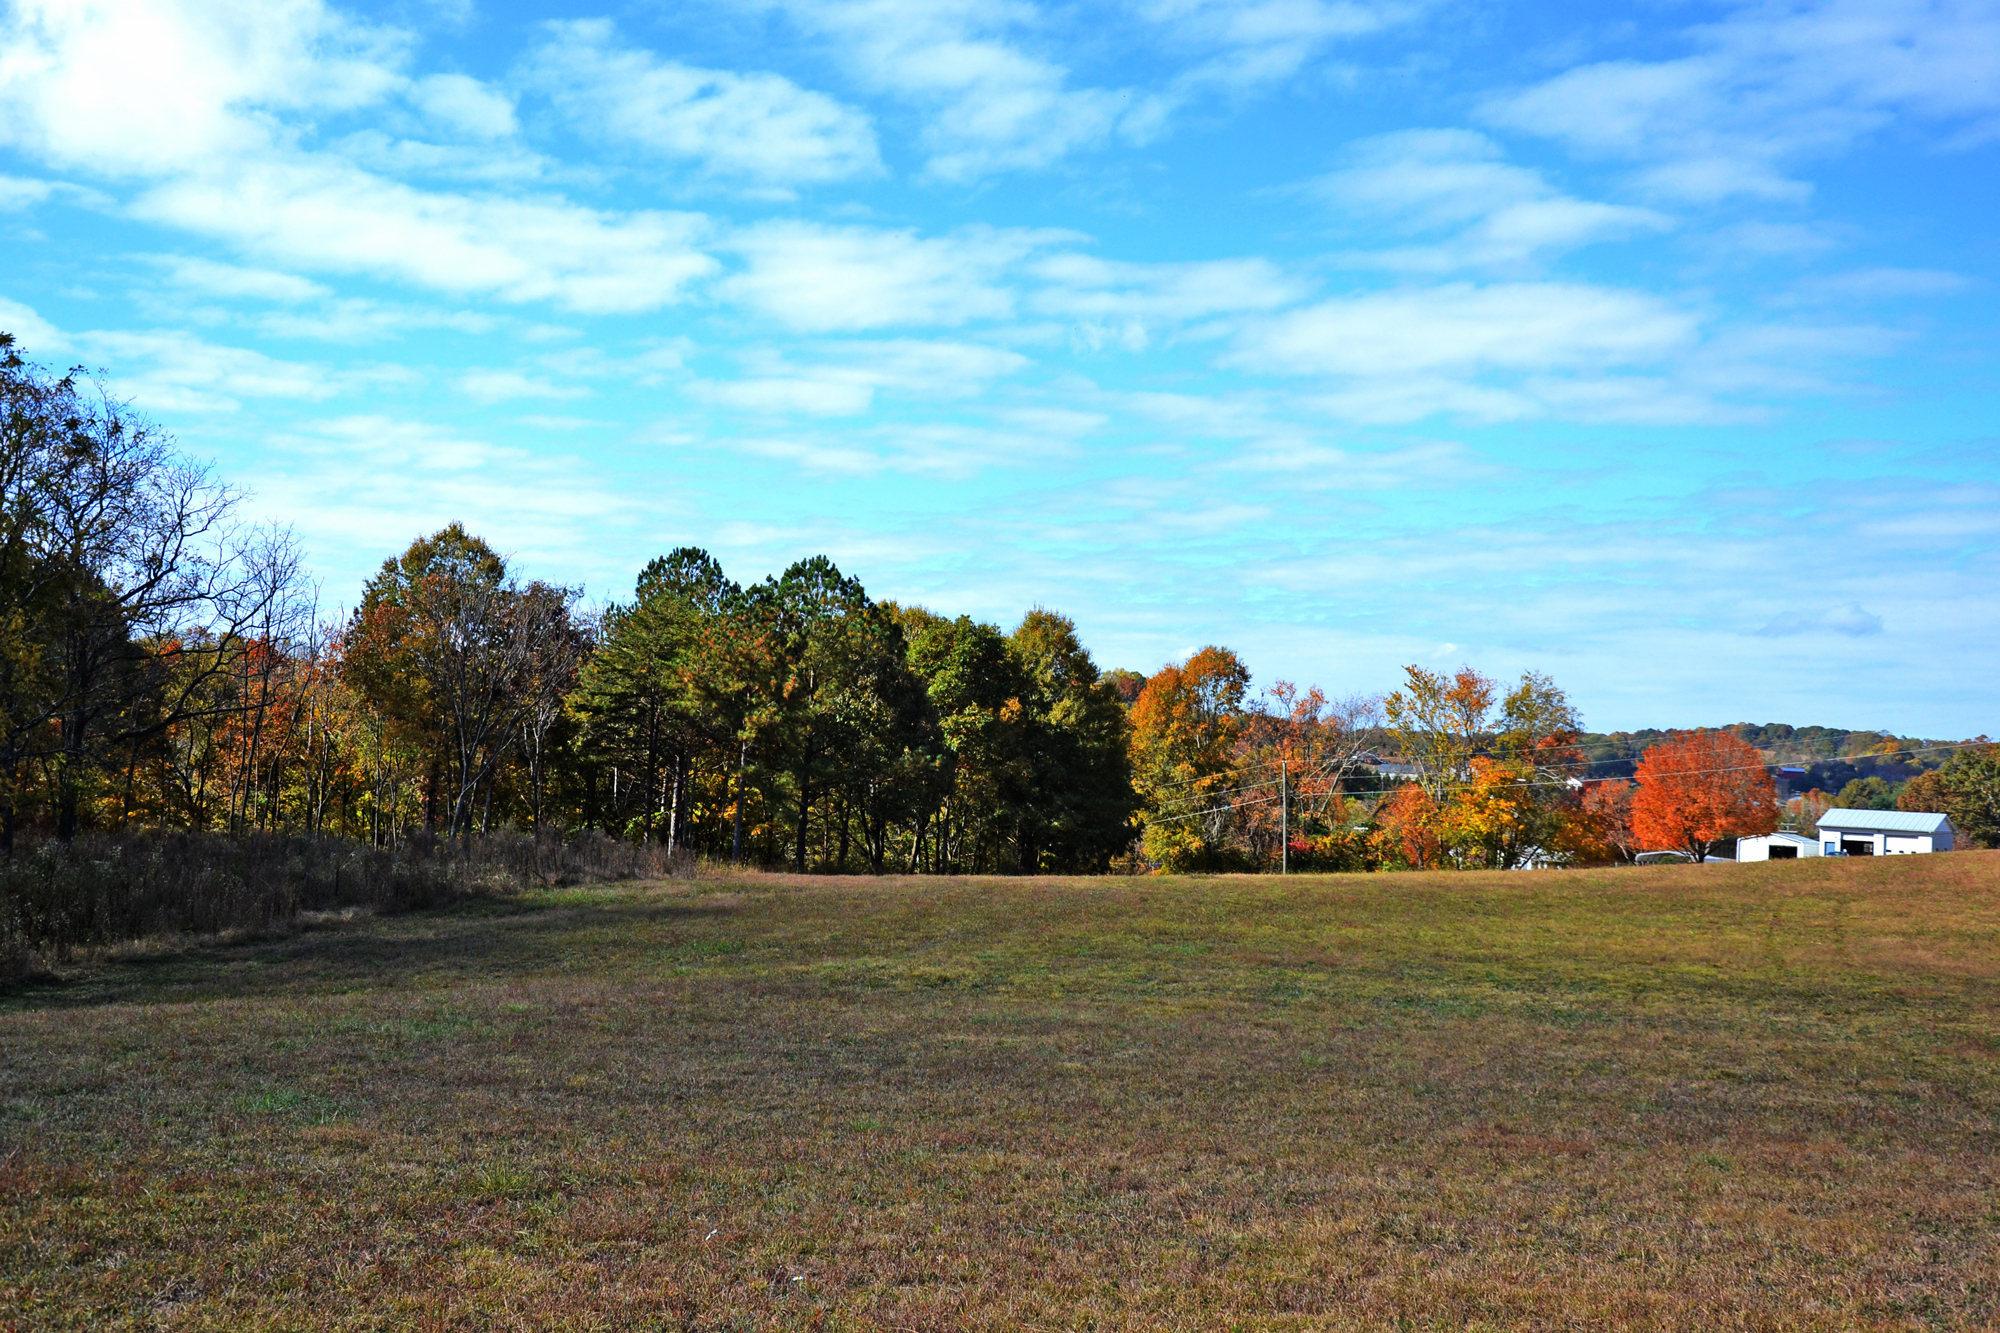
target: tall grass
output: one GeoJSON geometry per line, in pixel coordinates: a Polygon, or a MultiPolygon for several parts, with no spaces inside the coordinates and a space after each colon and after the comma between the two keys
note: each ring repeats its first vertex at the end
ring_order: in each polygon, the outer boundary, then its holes
{"type": "Polygon", "coordinates": [[[20,965],[35,954],[64,960],[74,952],[158,935],[205,934],[273,926],[305,912],[361,907],[387,913],[435,907],[468,896],[545,885],[691,874],[692,854],[618,841],[592,831],[569,839],[503,832],[456,844],[422,835],[390,849],[346,839],[277,834],[224,835],[179,833],[83,836],[68,844],[47,840],[0,862],[0,957],[20,965]]]}

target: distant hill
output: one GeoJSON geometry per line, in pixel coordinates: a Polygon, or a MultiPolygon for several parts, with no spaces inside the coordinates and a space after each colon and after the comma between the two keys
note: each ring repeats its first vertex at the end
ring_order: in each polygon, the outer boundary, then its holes
{"type": "MultiPolygon", "coordinates": [[[[1799,775],[1785,775],[1782,784],[1788,794],[1815,789],[1836,793],[1851,780],[1874,776],[1895,784],[1942,764],[1956,742],[1894,735],[1886,732],[1813,726],[1738,723],[1723,727],[1758,749],[1772,767],[1793,766],[1806,770],[1799,775]]],[[[1641,754],[1670,734],[1658,728],[1628,732],[1588,733],[1578,742],[1591,764],[1591,777],[1631,776],[1641,754]]]]}

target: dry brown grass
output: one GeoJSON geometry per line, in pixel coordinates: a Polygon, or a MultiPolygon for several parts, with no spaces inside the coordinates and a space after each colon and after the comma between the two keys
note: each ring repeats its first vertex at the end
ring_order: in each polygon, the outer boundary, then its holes
{"type": "Polygon", "coordinates": [[[0,1322],[23,1328],[1857,1328],[1983,1327],[2000,1318],[1995,1106],[2000,1104],[2000,852],[1945,856],[1548,874],[1072,881],[743,879],[556,892],[426,916],[325,921],[290,936],[108,963],[0,1006],[0,1322]]]}

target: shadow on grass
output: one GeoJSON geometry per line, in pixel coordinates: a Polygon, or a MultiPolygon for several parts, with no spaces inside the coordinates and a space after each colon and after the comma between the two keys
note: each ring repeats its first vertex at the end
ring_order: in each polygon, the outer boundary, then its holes
{"type": "Polygon", "coordinates": [[[402,987],[418,979],[500,977],[575,964],[578,954],[605,951],[601,937],[636,936],[661,923],[730,916],[742,909],[734,898],[625,897],[629,889],[583,898],[570,893],[552,901],[540,895],[475,898],[438,910],[300,923],[252,935],[164,944],[152,951],[140,946],[68,967],[58,974],[26,977],[0,993],[0,1013],[132,1004],[155,1004],[226,1000],[305,989],[329,993],[402,987]]]}

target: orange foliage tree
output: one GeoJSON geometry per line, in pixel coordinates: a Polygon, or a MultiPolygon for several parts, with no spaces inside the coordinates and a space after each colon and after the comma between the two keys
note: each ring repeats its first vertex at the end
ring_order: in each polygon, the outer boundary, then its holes
{"type": "Polygon", "coordinates": [[[1628,861],[1641,849],[1632,827],[1632,786],[1623,779],[1590,782],[1584,789],[1581,802],[1583,812],[1590,822],[1593,834],[1609,853],[1628,861]]]}
{"type": "Polygon", "coordinates": [[[1698,863],[1717,843],[1727,838],[1765,834],[1776,830],[1778,819],[1775,789],[1758,750],[1727,731],[1672,732],[1669,739],[1648,749],[1636,767],[1637,787],[1631,802],[1631,826],[1640,843],[1687,852],[1698,863]]]}
{"type": "Polygon", "coordinates": [[[1445,863],[1446,845],[1444,836],[1445,814],[1419,783],[1410,783],[1399,787],[1382,801],[1376,812],[1374,833],[1371,840],[1377,855],[1386,866],[1420,870],[1440,868],[1445,863]]]}
{"type": "Polygon", "coordinates": [[[1175,871],[1214,867],[1227,828],[1236,822],[1230,816],[1236,745],[1244,723],[1243,700],[1251,676],[1240,659],[1228,649],[1209,645],[1181,664],[1166,666],[1148,680],[1131,711],[1134,782],[1150,808],[1144,834],[1147,857],[1175,871]]]}

